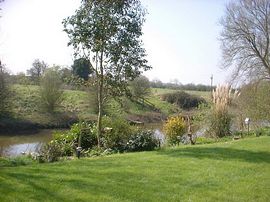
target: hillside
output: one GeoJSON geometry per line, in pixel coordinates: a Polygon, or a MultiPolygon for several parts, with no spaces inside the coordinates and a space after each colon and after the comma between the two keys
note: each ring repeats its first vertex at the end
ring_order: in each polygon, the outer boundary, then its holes
{"type": "MultiPolygon", "coordinates": [[[[51,114],[47,113],[42,110],[39,95],[39,87],[34,85],[12,85],[12,89],[14,93],[14,97],[11,101],[13,105],[12,110],[12,118],[1,120],[2,128],[20,128],[24,129],[31,128],[56,128],[66,127],[75,121],[82,120],[96,120],[96,109],[93,96],[91,97],[89,92],[78,90],[64,90],[61,104],[57,109],[55,113],[51,114]]],[[[126,98],[121,98],[122,102],[121,104],[113,99],[110,99],[105,106],[105,114],[113,116],[121,116],[127,119],[143,121],[144,122],[156,122],[165,119],[168,115],[176,113],[181,110],[176,106],[161,100],[160,97],[160,93],[157,94],[155,89],[153,89],[151,94],[143,103],[132,101],[126,98]]]]}

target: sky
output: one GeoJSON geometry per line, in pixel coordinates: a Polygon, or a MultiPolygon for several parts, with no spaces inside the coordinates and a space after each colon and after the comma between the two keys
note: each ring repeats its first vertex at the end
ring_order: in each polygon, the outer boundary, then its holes
{"type": "MultiPolygon", "coordinates": [[[[164,82],[173,82],[177,81],[185,84],[189,83],[200,84],[210,84],[210,78],[212,74],[214,78],[214,84],[224,83],[229,80],[229,71],[222,70],[220,65],[222,60],[220,47],[220,43],[218,39],[221,28],[219,21],[224,14],[225,6],[229,0],[141,0],[143,6],[147,8],[146,21],[143,28],[143,34],[142,38],[147,54],[147,58],[153,69],[143,74],[151,80],[158,79],[164,82]]],[[[63,30],[62,20],[67,17],[73,14],[80,4],[80,0],[5,0],[1,5],[2,8],[0,22],[0,60],[4,63],[11,73],[26,72],[31,66],[34,59],[38,59],[43,60],[50,65],[71,66],[74,60],[72,47],[67,47],[68,39],[67,35],[63,30]]]]}

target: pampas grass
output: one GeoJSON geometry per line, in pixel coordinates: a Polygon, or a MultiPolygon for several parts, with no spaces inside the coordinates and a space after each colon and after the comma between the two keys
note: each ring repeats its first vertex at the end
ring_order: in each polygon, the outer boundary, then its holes
{"type": "Polygon", "coordinates": [[[231,131],[230,132],[231,121],[231,117],[229,113],[229,107],[234,99],[239,96],[239,92],[237,91],[233,91],[229,84],[225,84],[227,85],[218,85],[214,91],[213,89],[212,98],[213,104],[213,108],[212,115],[210,121],[211,122],[210,127],[210,134],[215,137],[223,137],[229,135],[230,135],[231,131]]]}

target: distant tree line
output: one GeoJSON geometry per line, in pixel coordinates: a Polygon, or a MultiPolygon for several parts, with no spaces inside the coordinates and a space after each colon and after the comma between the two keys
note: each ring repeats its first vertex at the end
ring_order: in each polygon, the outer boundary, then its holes
{"type": "Polygon", "coordinates": [[[202,84],[195,84],[191,83],[187,84],[175,83],[163,83],[162,81],[158,80],[154,80],[150,82],[150,86],[153,88],[165,88],[181,90],[185,90],[200,91],[213,91],[211,90],[215,88],[215,86],[206,85],[202,84]]]}

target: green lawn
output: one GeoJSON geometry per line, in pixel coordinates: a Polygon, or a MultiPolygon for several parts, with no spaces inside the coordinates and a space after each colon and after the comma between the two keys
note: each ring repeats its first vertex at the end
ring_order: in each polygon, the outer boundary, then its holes
{"type": "Polygon", "coordinates": [[[114,155],[98,158],[74,160],[50,164],[33,164],[25,166],[9,167],[0,167],[0,201],[197,201],[260,201],[265,202],[270,201],[270,136],[264,136],[256,138],[249,138],[237,141],[207,145],[189,146],[185,146],[157,151],[114,155]]]}

